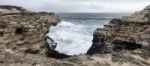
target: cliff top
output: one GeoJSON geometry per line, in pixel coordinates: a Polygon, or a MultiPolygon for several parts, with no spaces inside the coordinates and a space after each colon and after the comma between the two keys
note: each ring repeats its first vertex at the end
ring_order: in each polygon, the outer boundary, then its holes
{"type": "Polygon", "coordinates": [[[150,21],[150,14],[149,16],[150,12],[150,5],[146,7],[141,11],[137,12],[136,12],[130,15],[131,16],[126,16],[120,19],[124,20],[123,21],[136,22],[146,22],[150,21]]]}
{"type": "Polygon", "coordinates": [[[14,6],[6,5],[0,5],[0,12],[1,14],[10,13],[14,13],[27,12],[31,12],[27,10],[22,7],[18,6],[14,6]]]}

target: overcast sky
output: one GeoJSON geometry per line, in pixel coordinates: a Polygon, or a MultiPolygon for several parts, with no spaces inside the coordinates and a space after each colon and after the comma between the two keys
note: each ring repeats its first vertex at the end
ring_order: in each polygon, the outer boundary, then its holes
{"type": "Polygon", "coordinates": [[[0,4],[3,5],[13,5],[22,6],[30,10],[35,11],[46,11],[50,12],[48,11],[61,12],[133,12],[138,11],[142,9],[146,6],[150,4],[150,0],[0,0],[0,4]]]}

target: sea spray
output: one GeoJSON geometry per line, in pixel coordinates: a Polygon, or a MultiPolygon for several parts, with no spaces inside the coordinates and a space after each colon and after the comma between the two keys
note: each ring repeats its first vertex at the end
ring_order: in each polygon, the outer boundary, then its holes
{"type": "Polygon", "coordinates": [[[96,30],[96,28],[103,28],[103,25],[108,24],[108,23],[111,19],[120,17],[124,15],[128,15],[127,14],[111,13],[61,13],[57,15],[61,16],[59,17],[61,18],[61,22],[56,26],[54,26],[50,27],[50,33],[49,31],[48,36],[50,36],[57,44],[56,50],[61,53],[68,54],[68,55],[72,55],[76,54],[77,55],[81,53],[82,53],[82,54],[87,52],[87,50],[91,47],[92,43],[93,35],[94,30],[96,30]]]}
{"type": "Polygon", "coordinates": [[[56,43],[58,43],[57,48],[56,46],[56,50],[60,52],[60,53],[64,53],[70,55],[85,53],[86,53],[88,49],[89,49],[92,44],[93,35],[94,29],[93,30],[90,26],[82,24],[81,23],[77,24],[70,22],[66,21],[62,21],[61,23],[56,26],[51,27],[50,29],[51,29],[49,34],[48,35],[52,38],[53,38],[56,43]]]}

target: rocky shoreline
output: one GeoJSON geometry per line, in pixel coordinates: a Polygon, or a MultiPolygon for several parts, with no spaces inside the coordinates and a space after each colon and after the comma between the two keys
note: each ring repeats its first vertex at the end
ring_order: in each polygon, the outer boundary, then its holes
{"type": "Polygon", "coordinates": [[[32,12],[21,7],[15,6],[3,5],[1,6],[0,7],[0,66],[150,66],[150,35],[150,25],[149,21],[150,17],[149,18],[150,12],[150,6],[146,7],[143,11],[137,12],[130,16],[122,17],[124,18],[113,19],[109,24],[104,26],[104,28],[97,28],[97,29],[94,33],[93,45],[91,47],[86,54],[74,56],[69,56],[58,52],[53,49],[54,42],[51,38],[46,36],[46,32],[47,34],[50,26],[54,26],[58,24],[60,22],[60,18],[56,15],[54,13],[40,12],[32,12]],[[51,43],[47,42],[47,40],[51,40],[51,43]]]}
{"type": "Polygon", "coordinates": [[[97,29],[94,34],[93,44],[92,46],[87,53],[88,54],[92,55],[95,54],[108,54],[112,55],[112,60],[114,60],[116,62],[123,63],[121,64],[126,64],[127,61],[127,66],[149,66],[150,64],[150,30],[150,20],[149,22],[150,16],[149,18],[150,12],[150,6],[147,6],[144,10],[135,13],[130,16],[126,16],[121,18],[111,20],[111,21],[108,25],[104,25],[104,28],[97,28],[97,29]]]}

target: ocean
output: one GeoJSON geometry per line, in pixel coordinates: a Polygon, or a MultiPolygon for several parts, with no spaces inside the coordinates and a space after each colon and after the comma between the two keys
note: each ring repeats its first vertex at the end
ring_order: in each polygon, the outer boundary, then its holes
{"type": "Polygon", "coordinates": [[[50,36],[57,44],[56,50],[61,53],[62,53],[70,55],[75,55],[82,54],[86,53],[89,48],[90,48],[92,44],[93,34],[97,27],[98,28],[103,28],[103,25],[108,24],[110,20],[112,20],[114,18],[119,18],[123,16],[127,16],[131,13],[59,13],[56,15],[59,15],[61,19],[61,22],[56,26],[54,26],[50,27],[50,33],[49,31],[48,36],[50,36]]]}

